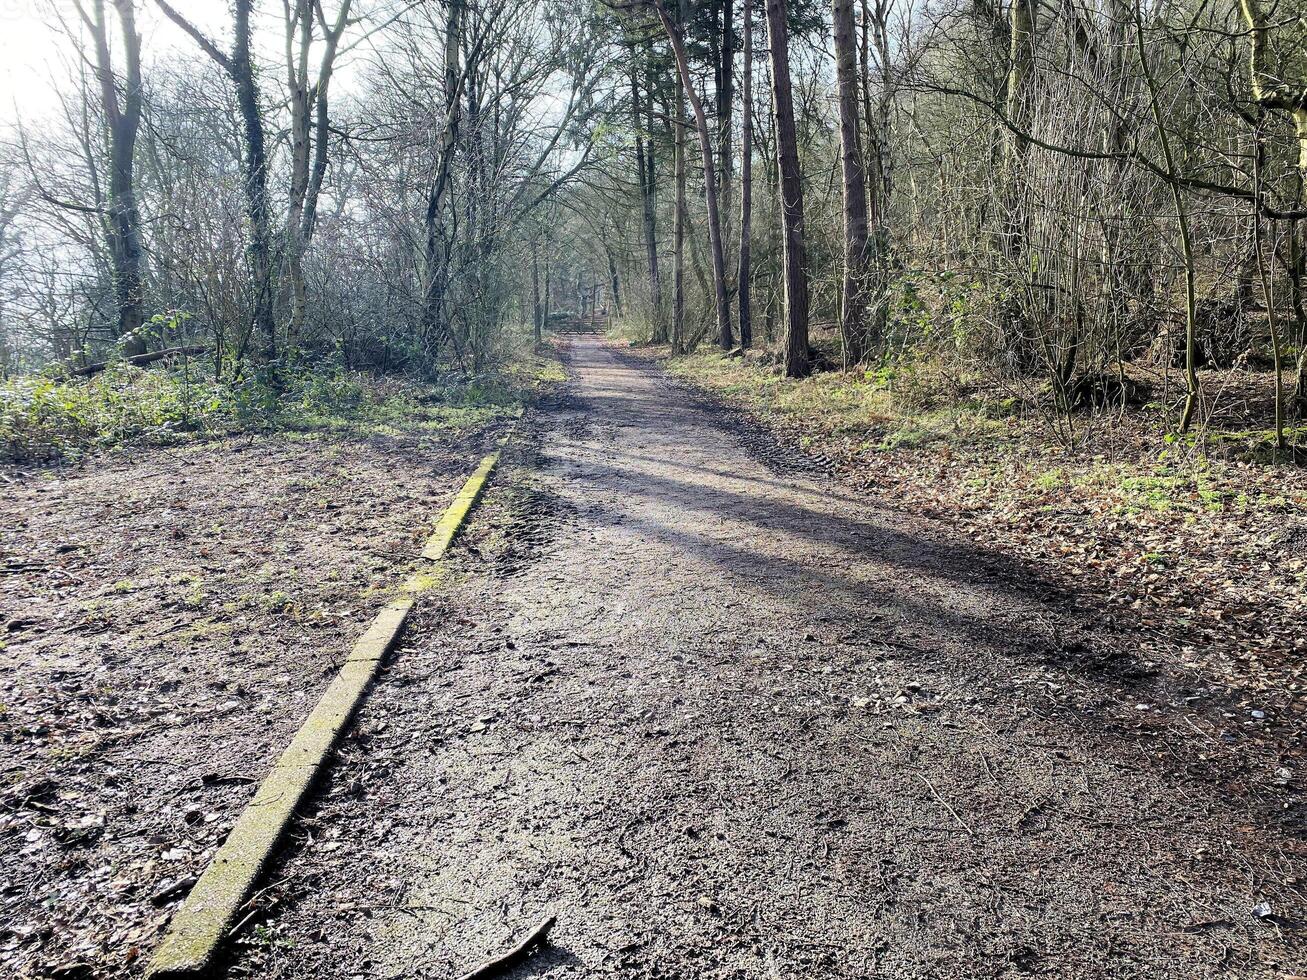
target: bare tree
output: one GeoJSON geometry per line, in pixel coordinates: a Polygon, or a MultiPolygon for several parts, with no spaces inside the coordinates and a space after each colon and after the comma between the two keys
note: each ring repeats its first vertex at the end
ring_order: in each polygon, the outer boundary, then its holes
{"type": "Polygon", "coordinates": [[[868,330],[872,341],[882,339],[888,320],[887,284],[891,242],[889,218],[893,187],[893,162],[891,148],[891,113],[897,94],[892,70],[889,19],[892,0],[861,0],[861,27],[859,39],[859,53],[864,121],[868,137],[863,156],[868,196],[868,214],[870,229],[870,261],[876,294],[867,298],[873,304],[869,311],[868,330]],[[871,69],[873,45],[879,68],[879,82],[873,88],[871,69]]]}
{"type": "Polygon", "coordinates": [[[271,212],[268,190],[268,160],[262,112],[251,47],[251,18],[255,0],[233,0],[233,48],[227,54],[165,0],[154,0],[161,11],[189,35],[212,60],[222,68],[234,86],[244,137],[243,157],[246,216],[249,223],[248,255],[251,268],[253,297],[252,326],[262,337],[264,358],[269,361],[275,360],[277,353],[277,336],[274,315],[274,295],[271,212]]]}
{"type": "Polygon", "coordinates": [[[15,227],[16,220],[26,203],[26,194],[17,186],[16,175],[17,169],[9,159],[0,159],[0,380],[9,377],[16,367],[16,350],[10,335],[7,302],[9,291],[9,278],[22,255],[22,244],[15,227]]]}
{"type": "Polygon", "coordinates": [[[785,343],[785,372],[788,377],[801,377],[809,372],[808,309],[808,284],[804,244],[803,197],[790,73],[786,0],[767,0],[766,6],[771,56],[772,93],[777,158],[780,180],[780,205],[783,229],[783,272],[786,320],[785,343]]]}
{"type": "Polygon", "coordinates": [[[748,349],[752,344],[751,273],[752,197],[753,107],[752,91],[753,77],[753,12],[754,0],[743,0],[744,10],[743,48],[744,58],[741,80],[741,101],[742,123],[740,193],[741,202],[739,239],[738,272],[739,335],[741,347],[748,349]]]}
{"type": "Polygon", "coordinates": [[[684,93],[690,104],[696,123],[703,167],[708,226],[714,278],[718,339],[724,350],[733,347],[733,328],[731,322],[723,237],[718,195],[715,151],[703,104],[694,86],[680,23],[669,16],[663,0],[652,0],[670,42],[684,93]]]}
{"type": "MultiPolygon", "coordinates": [[[[1302,53],[1302,44],[1307,41],[1307,21],[1299,18],[1297,25],[1291,26],[1287,40],[1277,37],[1277,25],[1281,33],[1288,22],[1273,26],[1266,16],[1259,0],[1239,0],[1240,11],[1247,28],[1249,82],[1258,110],[1263,113],[1282,112],[1292,117],[1298,148],[1294,194],[1295,206],[1302,208],[1307,177],[1307,62],[1302,53]]],[[[1302,250],[1296,225],[1304,223],[1300,219],[1290,225],[1287,270],[1289,274],[1299,349],[1294,400],[1300,411],[1307,410],[1307,315],[1304,311],[1302,250]]],[[[1259,157],[1263,152],[1263,126],[1254,127],[1259,157]]]]}
{"type": "MultiPolygon", "coordinates": [[[[653,93],[649,92],[643,102],[641,96],[640,73],[641,60],[648,61],[649,55],[642,59],[637,57],[632,43],[630,57],[630,76],[632,119],[640,199],[642,227],[650,294],[649,300],[655,341],[662,342],[667,340],[667,329],[663,312],[657,242],[656,197],[656,156],[653,143],[653,93]]],[[[651,79],[652,73],[647,71],[647,76],[651,79]]]]}
{"type": "Polygon", "coordinates": [[[475,67],[470,56],[466,70],[460,69],[460,52],[463,40],[464,0],[451,0],[444,29],[444,54],[443,67],[444,109],[438,145],[426,194],[424,224],[422,327],[424,338],[438,352],[446,338],[452,340],[443,310],[447,264],[442,257],[441,224],[446,196],[449,190],[453,157],[458,144],[462,112],[462,90],[468,73],[475,67]]]}
{"type": "Polygon", "coordinates": [[[1180,432],[1187,432],[1192,423],[1199,401],[1199,382],[1197,374],[1197,311],[1196,258],[1187,203],[1180,185],[1175,178],[1179,172],[1160,98],[1159,87],[1150,63],[1144,31],[1143,12],[1137,0],[1134,10],[1135,35],[1140,68],[1149,94],[1149,104],[1163,158],[1166,173],[1171,179],[1167,181],[1175,211],[1184,269],[1185,335],[1184,352],[1186,395],[1179,425],[1180,432]]]}
{"type": "Polygon", "coordinates": [[[307,309],[307,298],[303,262],[316,226],[318,201],[328,164],[329,128],[329,90],[342,37],[350,22],[351,0],[341,0],[334,20],[328,20],[320,0],[283,0],[285,54],[290,112],[290,134],[291,166],[286,233],[287,243],[287,270],[289,274],[292,304],[288,341],[295,344],[303,333],[307,309]],[[323,47],[315,78],[310,76],[309,62],[315,35],[315,27],[322,32],[323,47]]]}
{"type": "MultiPolygon", "coordinates": [[[[684,76],[677,70],[673,91],[673,105],[667,115],[673,129],[674,145],[673,150],[674,192],[673,270],[672,353],[683,353],[686,343],[685,314],[686,310],[685,287],[685,250],[686,228],[688,222],[687,197],[685,85],[684,76]]],[[[689,0],[679,0],[678,18],[682,23],[688,20],[689,0]]]]}
{"type": "Polygon", "coordinates": [[[119,22],[125,64],[121,94],[112,59],[105,0],[92,0],[89,11],[81,0],[76,0],[76,8],[93,41],[108,160],[108,198],[105,225],[116,313],[116,335],[122,339],[124,353],[129,356],[145,353],[146,340],[140,329],[145,318],[140,215],[136,197],[134,166],[142,109],[141,40],[136,30],[134,0],[112,0],[119,22]]]}
{"type": "Polygon", "coordinates": [[[866,292],[869,275],[868,228],[866,181],[859,126],[857,56],[854,32],[853,0],[834,0],[832,7],[839,103],[844,223],[844,272],[841,326],[845,367],[858,364],[865,358],[869,341],[866,292]]]}

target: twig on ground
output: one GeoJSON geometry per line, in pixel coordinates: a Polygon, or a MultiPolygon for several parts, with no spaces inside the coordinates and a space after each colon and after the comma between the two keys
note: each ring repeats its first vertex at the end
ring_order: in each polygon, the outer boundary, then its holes
{"type": "Polygon", "coordinates": [[[242,908],[247,908],[248,912],[228,931],[227,936],[228,940],[240,934],[248,923],[262,912],[267,912],[268,908],[259,904],[261,898],[270,891],[290,880],[290,876],[286,875],[256,891],[247,899],[242,908]]]}
{"type": "Polygon", "coordinates": [[[460,980],[486,980],[514,966],[526,958],[535,947],[543,943],[556,921],[556,917],[551,915],[546,918],[514,947],[506,952],[486,962],[469,973],[464,975],[460,980]]]}
{"type": "Polygon", "coordinates": [[[974,831],[958,814],[954,808],[945,801],[936,790],[932,783],[925,777],[918,773],[918,778],[926,785],[936,800],[940,803],[960,826],[970,835],[974,836],[974,831]]]}

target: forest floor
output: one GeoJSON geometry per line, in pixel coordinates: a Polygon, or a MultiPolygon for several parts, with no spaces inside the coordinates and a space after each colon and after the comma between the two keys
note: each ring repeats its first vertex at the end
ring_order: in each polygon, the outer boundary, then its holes
{"type": "Polygon", "coordinates": [[[79,466],[0,468],[0,976],[109,977],[138,971],[170,913],[206,864],[247,798],[319,696],[344,655],[415,558],[431,524],[508,418],[504,408],[458,409],[437,426],[430,416],[404,426],[225,437],[171,446],[134,446],[85,458],[79,466]]]}
{"type": "MultiPolygon", "coordinates": [[[[570,384],[528,415],[485,502],[360,714],[331,771],[273,867],[224,969],[229,978],[458,977],[550,914],[559,917],[548,948],[514,976],[863,977],[1290,978],[1307,972],[1307,858],[1301,810],[1301,704],[1297,688],[1262,686],[1260,667],[1225,670],[1226,650],[1208,651],[1209,619],[1195,606],[1189,642],[1177,646],[1148,590],[1119,602],[1077,551],[1033,558],[1003,538],[1000,518],[959,514],[945,497],[950,468],[895,484],[887,471],[864,485],[832,476],[770,429],[593,336],[570,341],[570,384]]],[[[1278,682],[1303,621],[1233,619],[1254,638],[1248,649],[1278,682]]],[[[1121,512],[1117,541],[1156,533],[1121,512]]],[[[1071,534],[1083,517],[1054,511],[1038,518],[1071,534]]],[[[1258,566],[1229,586],[1263,590],[1270,573],[1258,566]]],[[[1273,508],[1275,530],[1298,518],[1273,508]]],[[[1298,616],[1289,599],[1267,615],[1298,616]]]]}

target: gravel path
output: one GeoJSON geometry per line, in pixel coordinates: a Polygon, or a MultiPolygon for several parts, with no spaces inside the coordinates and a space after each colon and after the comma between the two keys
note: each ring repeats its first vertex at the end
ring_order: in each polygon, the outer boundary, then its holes
{"type": "Polygon", "coordinates": [[[1187,758],[1207,758],[1203,734],[1147,724],[1149,704],[1123,703],[1108,684],[1047,654],[1106,641],[1025,570],[963,541],[948,541],[823,479],[768,465],[700,403],[590,336],[572,341],[570,394],[538,412],[471,532],[456,581],[420,618],[368,702],[327,784],[273,874],[280,902],[263,929],[246,936],[228,975],[322,978],[460,976],[550,913],[559,916],[550,948],[513,975],[521,977],[1202,977],[1284,977],[1307,971],[1301,929],[1305,848],[1288,820],[1267,818],[1268,801],[1226,792],[1217,778],[1186,769],[1187,758]]]}

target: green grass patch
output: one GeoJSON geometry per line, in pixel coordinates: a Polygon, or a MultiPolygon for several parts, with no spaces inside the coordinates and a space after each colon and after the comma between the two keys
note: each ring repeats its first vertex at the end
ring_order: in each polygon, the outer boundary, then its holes
{"type": "Polygon", "coordinates": [[[795,423],[820,435],[851,438],[867,450],[882,452],[913,450],[936,443],[967,444],[982,442],[1007,434],[1007,420],[1019,412],[1018,402],[1009,398],[960,397],[957,379],[948,378],[940,368],[927,362],[888,365],[857,372],[822,372],[795,381],[746,359],[726,357],[716,351],[703,351],[667,361],[669,371],[742,404],[748,411],[795,423]]]}
{"type": "Polygon", "coordinates": [[[1123,477],[1120,482],[1124,507],[1128,510],[1148,509],[1162,511],[1173,509],[1194,486],[1191,478],[1173,475],[1142,475],[1123,477]]]}
{"type": "Polygon", "coordinates": [[[479,375],[453,375],[430,381],[353,372],[329,363],[282,374],[275,386],[263,375],[236,380],[218,379],[191,364],[186,371],[136,368],[119,363],[90,379],[60,380],[33,375],[0,383],[0,459],[22,462],[74,459],[95,450],[134,444],[167,444],[197,438],[246,432],[413,434],[441,435],[473,429],[514,411],[532,391],[564,379],[558,360],[542,352],[522,352],[498,371],[479,375]]]}
{"type": "Polygon", "coordinates": [[[1068,483],[1068,477],[1066,471],[1059,466],[1039,474],[1035,479],[1035,485],[1039,488],[1046,491],[1054,491],[1064,488],[1068,483]]]}
{"type": "MultiPolygon", "coordinates": [[[[892,473],[949,459],[957,491],[971,501],[1018,505],[1052,515],[1076,507],[1107,516],[1167,515],[1183,524],[1211,514],[1281,511],[1291,506],[1282,490],[1250,480],[1243,453],[1193,454],[1176,438],[1147,440],[1107,446],[1107,455],[1074,454],[1050,442],[1045,419],[1007,391],[952,377],[946,369],[925,361],[887,364],[856,373],[823,372],[801,380],[784,379],[773,366],[749,356],[731,358],[710,350],[667,360],[667,370],[723,397],[790,436],[795,442],[848,458],[881,456],[892,473]]],[[[1209,434],[1212,441],[1226,446],[1259,447],[1265,455],[1274,434],[1264,430],[1209,434]]],[[[1306,429],[1288,433],[1290,439],[1307,434],[1306,429]]]]}
{"type": "Polygon", "coordinates": [[[667,363],[670,371],[730,398],[739,399],[751,410],[817,424],[819,428],[836,433],[882,425],[892,418],[889,393],[858,376],[826,373],[799,380],[790,380],[738,358],[732,359],[710,351],[672,359],[667,363]]]}

